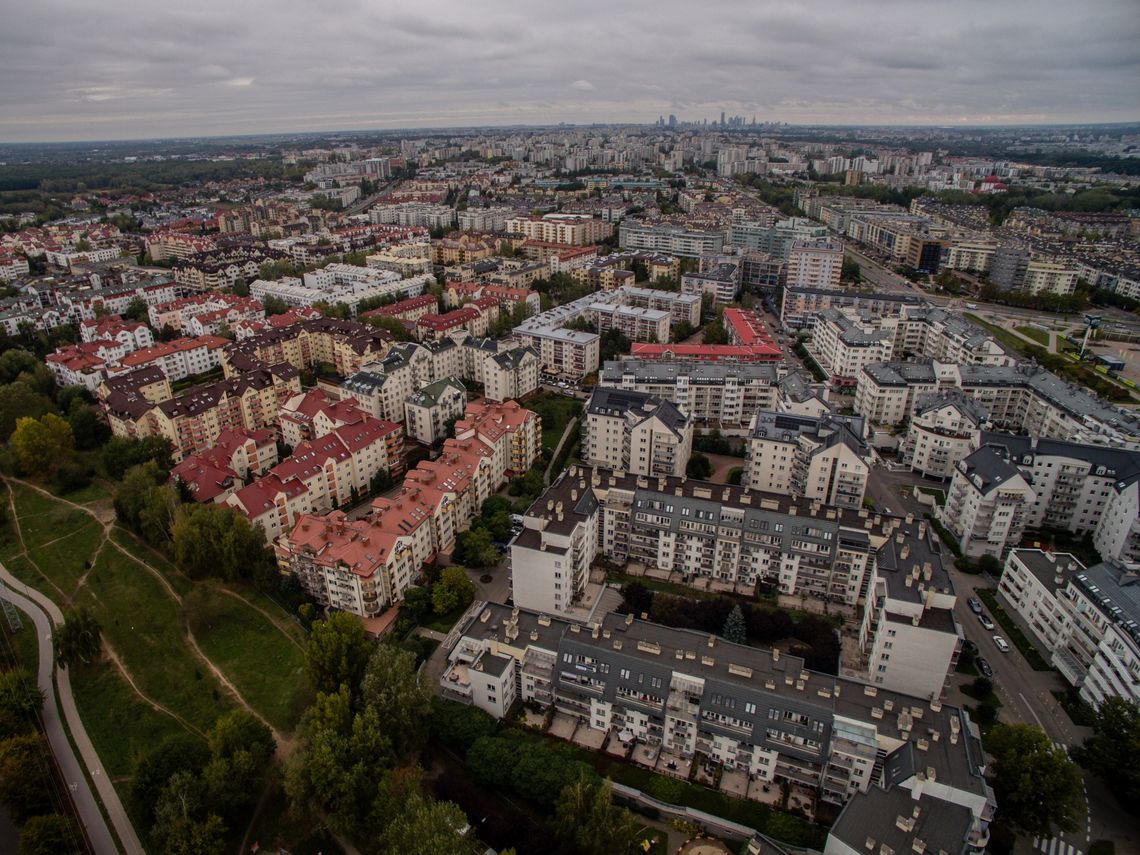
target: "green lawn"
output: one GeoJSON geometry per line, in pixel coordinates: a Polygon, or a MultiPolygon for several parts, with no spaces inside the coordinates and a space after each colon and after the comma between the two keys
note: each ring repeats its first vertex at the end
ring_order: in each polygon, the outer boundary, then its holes
{"type": "Polygon", "coordinates": [[[990,323],[971,313],[964,313],[963,317],[992,334],[1000,343],[1016,353],[1022,355],[1027,355],[1028,343],[1010,331],[990,323]]]}
{"type": "Polygon", "coordinates": [[[288,732],[295,727],[308,700],[303,651],[273,623],[243,600],[218,590],[200,586],[186,601],[185,606],[190,626],[203,652],[227,677],[246,701],[257,710],[275,727],[288,732]]]}
{"type": "Polygon", "coordinates": [[[1016,326],[1017,332],[1027,337],[1032,339],[1044,347],[1048,347],[1049,343],[1049,334],[1045,331],[1033,326],[1016,326]]]}
{"type": "Polygon", "coordinates": [[[200,730],[208,730],[218,716],[230,710],[235,703],[210,673],[206,665],[195,657],[185,641],[182,610],[153,575],[134,560],[111,548],[104,548],[77,602],[91,608],[103,628],[104,636],[116,650],[142,692],[149,697],[174,710],[200,730]]]}
{"type": "Polygon", "coordinates": [[[467,606],[463,606],[453,610],[441,616],[433,616],[432,619],[422,624],[425,627],[445,634],[449,632],[466,610],[467,606]]]}
{"type": "Polygon", "coordinates": [[[178,594],[184,597],[195,588],[195,582],[184,575],[160,552],[136,539],[132,534],[116,525],[111,530],[111,539],[121,546],[135,558],[157,570],[178,594]]]}
{"type": "Polygon", "coordinates": [[[6,635],[15,660],[10,667],[21,667],[25,668],[34,675],[37,671],[38,665],[38,638],[34,623],[28,615],[21,610],[17,610],[22,622],[21,628],[15,632],[11,631],[6,620],[0,617],[1,631],[6,635]]]}
{"type": "Polygon", "coordinates": [[[71,679],[75,700],[86,730],[108,774],[115,778],[130,776],[135,758],[157,746],[168,737],[189,732],[176,720],[148,705],[136,695],[112,663],[103,662],[74,668],[71,679]]]}
{"type": "MultiPolygon", "coordinates": [[[[42,578],[29,583],[48,594],[57,596],[60,591],[68,598],[73,597],[80,580],[87,571],[85,563],[95,551],[101,539],[102,529],[96,521],[81,511],[67,507],[37,492],[16,484],[13,488],[19,522],[28,554],[46,578],[51,580],[55,587],[48,584],[42,578]]],[[[62,608],[67,603],[59,603],[62,608]]]]}
{"type": "Polygon", "coordinates": [[[68,493],[56,494],[70,501],[79,504],[85,504],[101,500],[109,499],[113,498],[112,494],[100,484],[93,482],[86,486],[68,493]]]}
{"type": "Polygon", "coordinates": [[[553,451],[557,446],[568,422],[583,411],[583,403],[578,399],[550,393],[542,393],[527,403],[526,408],[536,412],[542,420],[542,444],[553,451]]]}

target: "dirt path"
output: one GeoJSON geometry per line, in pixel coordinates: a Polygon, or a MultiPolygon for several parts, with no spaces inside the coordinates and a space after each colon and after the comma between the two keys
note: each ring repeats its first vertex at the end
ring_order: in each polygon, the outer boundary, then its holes
{"type": "Polygon", "coordinates": [[[130,672],[112,647],[104,640],[103,649],[109,660],[113,663],[132,690],[140,699],[155,710],[167,715],[182,725],[185,729],[194,734],[205,738],[205,734],[169,708],[152,699],[140,690],[130,672]]]}

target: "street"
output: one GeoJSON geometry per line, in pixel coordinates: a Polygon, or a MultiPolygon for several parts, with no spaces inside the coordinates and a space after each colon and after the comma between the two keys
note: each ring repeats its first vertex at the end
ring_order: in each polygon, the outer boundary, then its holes
{"type": "MultiPolygon", "coordinates": [[[[996,582],[987,576],[964,574],[954,567],[952,553],[944,548],[943,558],[957,597],[954,614],[963,636],[977,644],[978,654],[992,666],[994,691],[1000,701],[999,720],[1008,723],[1026,723],[1039,727],[1054,744],[1067,749],[1081,744],[1092,733],[1089,729],[1074,725],[1053,695],[1053,691],[1066,689],[1067,685],[1056,671],[1035,671],[1013,644],[1008,652],[1000,651],[993,639],[993,635],[1006,635],[998,623],[992,631],[986,630],[966,604],[979,588],[996,588],[996,582]]],[[[1122,810],[1100,780],[1080,769],[1085,788],[1088,815],[1085,824],[1078,832],[1062,835],[1056,840],[1038,841],[1035,850],[1051,855],[1087,855],[1090,842],[1103,838],[1116,840],[1117,852],[1140,852],[1140,834],[1135,819],[1122,810]]],[[[896,516],[912,513],[919,517],[928,512],[909,493],[908,485],[918,483],[937,489],[938,482],[924,480],[909,472],[890,472],[879,466],[873,468],[868,482],[867,495],[881,512],[890,509],[896,516]]],[[[954,675],[948,701],[971,706],[974,701],[961,693],[960,687],[974,678],[954,675]]],[[[1026,840],[1023,851],[1031,851],[1033,841],[1026,840]]]]}

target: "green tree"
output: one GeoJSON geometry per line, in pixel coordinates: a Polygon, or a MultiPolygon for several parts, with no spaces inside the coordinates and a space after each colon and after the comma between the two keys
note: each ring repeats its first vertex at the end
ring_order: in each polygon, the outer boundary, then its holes
{"type": "Polygon", "coordinates": [[[39,363],[35,355],[25,349],[13,348],[0,353],[0,382],[7,384],[15,381],[21,374],[34,371],[39,363]]]}
{"type": "Polygon", "coordinates": [[[846,282],[857,283],[861,282],[861,270],[860,265],[851,258],[845,256],[842,263],[841,274],[841,280],[846,282]]]}
{"type": "MultiPolygon", "coordinates": [[[[456,545],[453,556],[465,566],[472,568],[482,568],[496,565],[502,557],[492,544],[490,532],[483,528],[472,528],[456,537],[456,545]]],[[[433,590],[433,603],[435,602],[433,590]]]]}
{"type": "Polygon", "coordinates": [[[411,586],[405,592],[404,599],[401,609],[407,612],[415,621],[421,621],[427,618],[433,611],[433,605],[432,588],[421,586],[411,586]]]}
{"type": "Polygon", "coordinates": [[[985,748],[993,756],[992,779],[1000,814],[1014,830],[1027,836],[1050,837],[1054,832],[1054,827],[1062,831],[1076,831],[1082,808],[1082,784],[1076,765],[1067,758],[1063,751],[1054,747],[1046,735],[1038,728],[1024,724],[1000,725],[993,727],[985,748]]]}
{"type": "Polygon", "coordinates": [[[153,436],[140,439],[128,439],[115,436],[108,440],[101,453],[101,460],[109,478],[113,480],[122,480],[127,469],[153,461],[159,474],[155,483],[160,483],[166,479],[172,466],[172,445],[167,438],[153,436]]]}
{"type": "Polygon", "coordinates": [[[101,652],[101,625],[85,606],[69,613],[63,625],[56,630],[54,637],[57,664],[64,669],[80,662],[86,664],[99,660],[101,652]]]}
{"type": "Polygon", "coordinates": [[[54,803],[50,773],[53,761],[46,740],[38,733],[29,733],[24,735],[15,736],[0,742],[0,802],[6,806],[12,818],[18,823],[22,823],[32,816],[50,813],[54,803]]]}
{"type": "Polygon", "coordinates": [[[82,835],[71,820],[58,814],[49,814],[30,818],[20,830],[18,847],[17,851],[18,855],[80,855],[85,851],[82,835]]]}
{"type": "Polygon", "coordinates": [[[469,826],[463,812],[455,803],[434,801],[419,794],[413,794],[385,830],[379,851],[397,853],[404,855],[463,855],[472,849],[462,831],[469,826]]]}
{"type": "Polygon", "coordinates": [[[371,325],[384,330],[390,334],[394,340],[404,342],[414,340],[415,337],[406,325],[404,321],[398,318],[383,316],[371,316],[363,320],[371,325]]]}
{"type": "MultiPolygon", "coordinates": [[[[271,295],[264,297],[263,306],[267,316],[286,314],[290,311],[290,307],[281,299],[271,295]]],[[[262,278],[265,278],[263,274],[262,278]]]]}
{"type": "Polygon", "coordinates": [[[695,453],[691,456],[686,468],[686,473],[688,477],[702,480],[706,480],[712,475],[713,471],[712,465],[709,459],[704,455],[699,453],[695,453]]]}
{"type": "Polygon", "coordinates": [[[129,796],[133,814],[139,818],[143,826],[149,827],[153,824],[155,808],[168,782],[177,772],[187,772],[196,777],[209,761],[210,753],[206,743],[201,739],[185,732],[168,738],[149,752],[136,759],[129,785],[129,796]]]}
{"type": "MultiPolygon", "coordinates": [[[[54,410],[54,405],[48,397],[38,393],[23,382],[14,382],[0,387],[0,441],[7,441],[15,429],[17,421],[23,418],[38,419],[54,410]]],[[[12,353],[25,351],[8,351],[12,353]]]]}
{"type": "Polygon", "coordinates": [[[174,560],[180,569],[194,579],[221,578],[229,581],[260,575],[271,560],[262,534],[253,528],[245,517],[235,509],[226,505],[207,504],[203,505],[183,505],[178,508],[171,532],[174,560]]]}
{"type": "Polygon", "coordinates": [[[149,317],[147,304],[142,297],[136,296],[129,301],[128,305],[123,313],[123,317],[145,323],[149,317]]]}
{"type": "Polygon", "coordinates": [[[728,335],[721,320],[719,311],[716,317],[703,326],[703,333],[702,340],[704,344],[713,345],[724,345],[729,343],[728,335]]]}
{"type": "Polygon", "coordinates": [[[44,702],[44,696],[31,672],[25,667],[10,669],[0,674],[0,738],[5,738],[34,731],[44,702]]]}
{"type": "Polygon", "coordinates": [[[722,632],[722,636],[728,641],[739,644],[746,644],[746,626],[743,613],[739,604],[736,603],[726,619],[722,632]]]}
{"type": "Polygon", "coordinates": [[[221,716],[206,736],[212,757],[201,773],[205,792],[204,798],[209,810],[223,816],[241,817],[241,811],[254,803],[262,789],[264,776],[271,762],[276,746],[271,730],[251,713],[242,708],[221,716]]]}
{"type": "Polygon", "coordinates": [[[563,790],[557,802],[555,821],[559,836],[585,855],[632,855],[639,850],[639,839],[643,827],[628,809],[615,807],[612,797],[612,783],[608,780],[600,782],[583,775],[563,790]]]}
{"type": "Polygon", "coordinates": [[[83,450],[90,450],[99,447],[110,435],[110,429],[99,417],[95,409],[85,402],[75,399],[68,410],[67,420],[73,434],[76,448],[83,450]]]}
{"type": "Polygon", "coordinates": [[[452,566],[446,568],[442,571],[440,580],[433,586],[432,591],[433,604],[437,614],[446,614],[458,608],[466,607],[473,601],[475,593],[475,586],[468,578],[462,568],[452,566]],[[440,612],[439,608],[447,605],[451,606],[440,612]]]}
{"type": "Polygon", "coordinates": [[[306,669],[310,684],[316,692],[335,693],[343,686],[347,687],[351,697],[355,697],[362,681],[371,656],[376,646],[367,636],[359,618],[347,612],[334,612],[324,621],[317,621],[314,625],[306,646],[306,669]]]}
{"type": "Polygon", "coordinates": [[[1130,808],[1140,805],[1140,705],[1116,696],[1104,700],[1097,711],[1093,727],[1093,734],[1075,754],[1074,758],[1107,783],[1121,805],[1130,808]]]}
{"type": "Polygon", "coordinates": [[[376,713],[398,756],[402,756],[419,751],[425,740],[431,713],[431,693],[420,681],[416,670],[415,657],[411,654],[388,645],[380,645],[371,656],[361,687],[362,701],[366,708],[376,713]]]}
{"type": "Polygon", "coordinates": [[[37,419],[25,417],[19,419],[9,442],[15,453],[22,470],[30,474],[48,477],[53,476],[59,467],[73,459],[75,444],[71,428],[67,421],[53,413],[48,413],[37,419]]]}
{"type": "Polygon", "coordinates": [[[437,695],[433,695],[430,728],[431,736],[446,745],[465,754],[468,748],[481,737],[493,735],[498,727],[497,721],[487,713],[477,707],[443,699],[437,695]]]}

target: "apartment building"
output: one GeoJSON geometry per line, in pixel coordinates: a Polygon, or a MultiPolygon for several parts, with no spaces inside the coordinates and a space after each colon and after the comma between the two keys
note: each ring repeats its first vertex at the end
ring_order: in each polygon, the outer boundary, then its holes
{"type": "Polygon", "coordinates": [[[405,399],[405,422],[408,437],[426,445],[432,445],[444,438],[446,425],[449,420],[457,420],[463,416],[467,401],[467,390],[457,378],[445,378],[425,386],[405,399]]]}
{"type": "Polygon", "coordinates": [[[1051,373],[1029,363],[1011,366],[966,365],[933,360],[920,362],[891,362],[865,366],[859,376],[855,398],[855,411],[879,425],[897,425],[912,417],[921,395],[956,388],[986,411],[991,425],[1012,432],[1025,432],[1046,438],[1064,438],[1093,443],[1111,443],[1133,448],[1140,447],[1140,421],[1133,413],[1103,402],[1083,389],[1067,383],[1051,373]]]}
{"type": "Polygon", "coordinates": [[[91,342],[99,340],[112,340],[132,350],[153,346],[154,338],[151,330],[144,322],[125,320],[118,315],[113,314],[82,321],[79,326],[81,342],[91,342]]]}
{"type": "Polygon", "coordinates": [[[597,386],[587,403],[582,457],[588,464],[639,475],[683,477],[692,451],[693,419],[670,402],[647,394],[597,386]]]}
{"type": "Polygon", "coordinates": [[[759,410],[752,416],[745,445],[746,456],[742,483],[752,490],[808,499],[830,505],[856,509],[861,507],[870,470],[870,450],[865,441],[866,424],[862,418],[842,416],[830,413],[820,416],[795,415],[771,410],[759,410]]]}
{"type": "Polygon", "coordinates": [[[899,317],[904,306],[919,306],[923,301],[916,295],[900,293],[868,293],[846,290],[834,290],[793,286],[786,286],[783,290],[780,308],[780,321],[785,329],[812,329],[819,314],[830,308],[848,308],[857,311],[864,311],[872,317],[899,317]]]}
{"type": "Polygon", "coordinates": [[[984,446],[958,462],[947,492],[946,504],[936,509],[940,522],[958,538],[962,554],[972,558],[990,555],[1001,558],[1009,546],[1020,541],[1027,522],[1027,508],[1035,500],[1035,493],[1029,482],[1017,468],[991,447],[984,446]]]}
{"type": "Polygon", "coordinates": [[[156,261],[187,258],[206,252],[211,252],[217,249],[217,243],[209,236],[172,231],[160,231],[149,234],[145,241],[146,254],[156,261]]]}
{"type": "Polygon", "coordinates": [[[1021,285],[1022,289],[1032,294],[1050,293],[1061,295],[1071,294],[1075,291],[1079,276],[1079,270],[1071,264],[1051,262],[1041,259],[1031,259],[1026,265],[1021,285]]]}
{"type": "Polygon", "coordinates": [[[796,240],[792,243],[787,254],[786,284],[795,287],[822,289],[839,289],[843,260],[843,243],[827,239],[811,241],[796,240]]]}
{"type": "Polygon", "coordinates": [[[494,297],[499,303],[501,312],[511,314],[524,308],[527,316],[539,314],[541,307],[541,299],[538,292],[525,288],[517,288],[487,283],[475,282],[448,281],[444,287],[444,299],[449,308],[459,308],[465,301],[488,297],[494,297]]]}
{"type": "MultiPolygon", "coordinates": [[[[247,430],[276,429],[279,409],[291,397],[301,392],[298,372],[289,365],[280,365],[257,369],[203,386],[195,387],[179,397],[169,397],[170,389],[165,377],[148,382],[145,372],[132,372],[125,386],[108,390],[102,401],[113,435],[134,438],[157,435],[172,441],[174,461],[212,447],[225,430],[247,430]],[[151,400],[163,391],[168,396],[161,400],[151,400]]],[[[108,380],[105,389],[113,382],[108,380]]]]}
{"type": "Polygon", "coordinates": [[[218,368],[222,364],[223,350],[230,343],[228,339],[213,335],[185,337],[134,350],[120,357],[111,369],[110,373],[124,373],[154,364],[163,371],[172,383],[187,377],[208,372],[218,368]]]}
{"type": "Polygon", "coordinates": [[[298,369],[310,368],[319,363],[329,363],[339,375],[347,377],[360,370],[361,366],[383,357],[391,345],[392,337],[388,332],[359,322],[322,317],[302,320],[282,327],[273,327],[243,338],[225,348],[221,358],[227,374],[266,364],[287,363],[298,369]]]}
{"type": "Polygon", "coordinates": [[[636,277],[633,270],[635,264],[643,265],[650,281],[661,279],[675,280],[680,274],[680,262],[676,256],[659,253],[625,251],[612,253],[603,257],[593,259],[587,264],[573,268],[570,273],[575,282],[588,285],[597,290],[608,290],[625,285],[635,286],[636,277]]]}
{"type": "Polygon", "coordinates": [[[357,401],[351,398],[334,400],[323,389],[314,388],[293,396],[282,405],[278,414],[281,439],[292,448],[304,441],[315,439],[345,425],[360,422],[365,416],[357,401]]]}
{"type": "Polygon", "coordinates": [[[93,391],[99,387],[111,371],[111,367],[130,351],[126,344],[110,339],[102,339],[75,344],[62,345],[43,360],[60,387],[78,385],[93,391]]]}
{"type": "Polygon", "coordinates": [[[757,584],[773,585],[783,594],[821,599],[855,606],[865,597],[877,547],[900,531],[912,541],[910,553],[918,563],[939,561],[924,524],[828,506],[806,500],[675,478],[651,478],[573,465],[524,515],[524,530],[512,545],[513,595],[518,605],[560,615],[579,614],[592,562],[599,557],[618,563],[630,562],[708,580],[718,590],[753,592],[757,584]]]}
{"type": "Polygon", "coordinates": [[[865,312],[855,313],[830,307],[819,313],[814,324],[809,350],[813,358],[829,379],[833,386],[855,386],[860,373],[865,366],[890,361],[894,352],[895,332],[893,325],[889,326],[865,312]]]}
{"type": "Polygon", "coordinates": [[[623,306],[665,312],[670,315],[670,325],[686,322],[695,327],[700,326],[702,302],[699,297],[675,292],[632,286],[624,286],[619,289],[619,297],[623,306]]]}
{"type": "Polygon", "coordinates": [[[513,234],[520,234],[529,240],[577,246],[592,244],[612,236],[614,228],[613,224],[586,214],[552,213],[541,217],[513,216],[506,220],[506,232],[513,234]]]}
{"type": "Polygon", "coordinates": [[[986,413],[977,403],[954,390],[924,394],[918,401],[905,438],[899,449],[898,462],[907,464],[911,470],[930,478],[946,479],[953,475],[958,461],[963,460],[978,447],[982,429],[986,423],[986,413]]]}
{"type": "Polygon", "coordinates": [[[221,432],[211,448],[188,456],[171,468],[170,483],[182,482],[195,502],[225,503],[235,488],[240,488],[246,478],[263,474],[278,462],[276,438],[272,430],[265,429],[257,431],[229,430],[221,432]]]}
{"type": "Polygon", "coordinates": [[[671,325],[672,317],[669,312],[653,309],[597,302],[588,307],[586,315],[596,327],[599,334],[612,330],[616,330],[632,341],[662,342],[671,340],[671,325]]]}
{"type": "Polygon", "coordinates": [[[250,294],[253,299],[263,302],[271,297],[294,307],[312,306],[318,303],[336,304],[345,303],[354,315],[361,301],[385,297],[408,298],[419,296],[430,286],[435,284],[435,278],[428,273],[404,278],[397,272],[334,263],[304,275],[303,279],[289,277],[268,281],[259,279],[250,284],[250,294]]]}
{"type": "Polygon", "coordinates": [[[29,274],[30,268],[27,259],[24,257],[6,253],[0,253],[0,282],[8,283],[16,280],[29,274]]]}
{"type": "Polygon", "coordinates": [[[287,253],[257,245],[241,245],[187,256],[174,262],[173,273],[175,282],[186,289],[201,292],[230,288],[256,277],[262,265],[287,259],[287,253]]]}
{"type": "Polygon", "coordinates": [[[895,330],[894,353],[972,365],[1012,366],[1015,361],[989,332],[971,323],[959,315],[939,308],[907,306],[903,308],[897,319],[884,322],[884,326],[895,330]]]}
{"type": "Polygon", "coordinates": [[[394,272],[404,278],[433,273],[432,245],[427,239],[419,239],[388,246],[377,252],[369,253],[365,258],[366,267],[373,269],[394,272]]]}
{"type": "Polygon", "coordinates": [[[325,512],[352,503],[368,492],[372,479],[381,472],[399,474],[403,469],[403,431],[397,424],[372,418],[361,414],[360,418],[298,444],[287,459],[273,467],[267,474],[231,494],[226,501],[245,515],[252,525],[261,527],[267,542],[292,529],[302,515],[325,512]]]}
{"type": "Polygon", "coordinates": [[[735,301],[740,290],[741,280],[741,266],[737,263],[723,263],[711,265],[706,269],[703,263],[701,272],[681,274],[681,293],[701,298],[708,294],[717,305],[727,305],[735,301]]]}
{"type": "Polygon", "coordinates": [[[769,649],[742,646],[690,630],[668,628],[616,613],[585,626],[540,611],[487,603],[460,629],[438,684],[442,695],[501,717],[516,698],[569,714],[600,733],[628,731],[639,742],[689,758],[699,751],[730,769],[742,770],[768,784],[792,783],[816,788],[825,801],[847,804],[832,832],[827,851],[839,855],[862,853],[867,839],[890,841],[898,852],[925,849],[926,839],[942,851],[982,855],[996,804],[985,778],[979,731],[964,710],[921,697],[897,693],[845,677],[836,677],[805,669],[802,658],[769,649]]]}
{"type": "Polygon", "coordinates": [[[456,440],[476,440],[492,450],[493,469],[499,480],[524,474],[540,456],[542,445],[542,432],[541,419],[535,412],[525,409],[516,401],[495,402],[483,400],[469,402],[462,418],[455,423],[454,432],[456,440]]]}
{"type": "Polygon", "coordinates": [[[649,360],[624,357],[606,363],[599,376],[599,385],[612,388],[644,393],[672,402],[696,421],[715,426],[746,427],[756,409],[773,409],[782,367],[773,363],[747,363],[713,362],[675,359],[649,360]]]}
{"type": "Polygon", "coordinates": [[[793,245],[797,243],[810,243],[828,239],[827,228],[804,218],[792,218],[775,222],[771,218],[747,219],[743,216],[734,217],[728,232],[728,244],[745,252],[764,253],[783,261],[789,260],[793,245]]]}
{"type": "Polygon", "coordinates": [[[430,247],[430,263],[446,266],[464,264],[486,258],[496,254],[498,247],[496,240],[489,240],[473,234],[462,234],[456,237],[448,237],[432,240],[430,247]]]}
{"type": "Polygon", "coordinates": [[[471,207],[466,210],[457,212],[458,230],[470,232],[502,232],[507,230],[507,222],[515,213],[510,207],[495,207],[485,208],[471,207]]]}
{"type": "Polygon", "coordinates": [[[375,224],[394,224],[407,227],[417,227],[431,229],[450,228],[456,223],[456,210],[448,205],[441,205],[422,202],[399,202],[392,204],[379,204],[372,207],[369,212],[370,221],[375,224]]]}
{"type": "Polygon", "coordinates": [[[702,254],[720,252],[724,245],[725,237],[724,231],[691,229],[679,226],[665,224],[653,225],[626,219],[619,226],[619,246],[624,250],[631,250],[661,253],[683,257],[699,258],[702,254]]]}
{"type": "Polygon", "coordinates": [[[534,348],[527,346],[511,348],[486,357],[482,362],[484,396],[490,400],[501,401],[526,398],[538,389],[541,365],[539,354],[534,348]]]}
{"type": "Polygon", "coordinates": [[[1026,622],[1041,648],[1051,654],[1051,662],[1087,703],[1097,708],[1108,698],[1117,697],[1140,704],[1140,579],[1131,567],[1105,561],[1086,569],[1073,555],[1026,549],[1011,550],[998,586],[999,595],[1026,622]]]}
{"type": "Polygon", "coordinates": [[[386,317],[413,323],[425,315],[436,313],[439,307],[437,299],[432,295],[428,294],[395,302],[389,305],[366,311],[360,314],[359,318],[365,321],[372,317],[386,317]]]}

